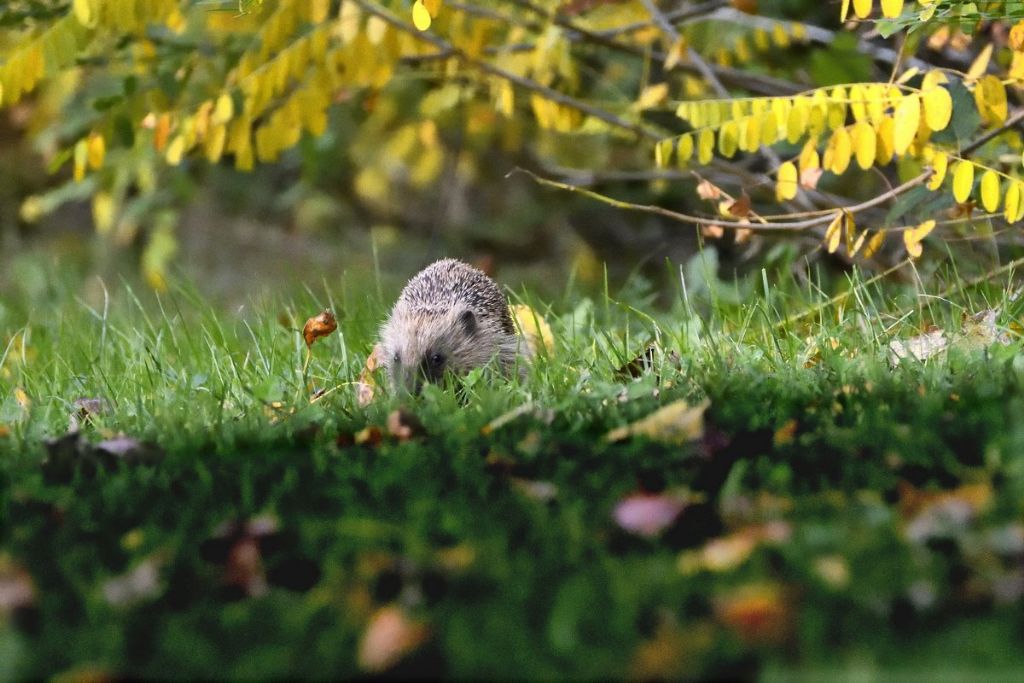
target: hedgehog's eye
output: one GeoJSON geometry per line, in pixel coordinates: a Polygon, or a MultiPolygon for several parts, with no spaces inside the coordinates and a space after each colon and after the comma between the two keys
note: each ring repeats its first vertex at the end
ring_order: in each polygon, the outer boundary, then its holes
{"type": "Polygon", "coordinates": [[[397,365],[400,361],[399,353],[395,352],[393,356],[393,362],[397,365]]]}
{"type": "Polygon", "coordinates": [[[434,367],[440,367],[445,363],[445,358],[442,354],[438,353],[432,353],[429,357],[430,364],[434,367]]]}

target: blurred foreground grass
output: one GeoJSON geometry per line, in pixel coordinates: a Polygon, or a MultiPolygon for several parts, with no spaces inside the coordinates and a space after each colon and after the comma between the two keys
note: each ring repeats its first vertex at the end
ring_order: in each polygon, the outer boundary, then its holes
{"type": "Polygon", "coordinates": [[[433,388],[405,404],[385,395],[360,408],[354,386],[393,293],[376,283],[342,281],[226,314],[185,285],[152,300],[119,283],[83,297],[76,284],[53,277],[37,298],[7,298],[0,318],[0,679],[71,674],[136,677],[332,677],[379,673],[492,677],[679,677],[947,671],[1021,673],[1024,626],[1024,365],[1020,325],[1024,304],[1010,277],[936,297],[911,289],[892,292],[853,276],[838,306],[809,286],[764,278],[763,291],[742,297],[685,272],[672,308],[654,312],[642,284],[591,299],[571,290],[551,307],[517,295],[548,319],[556,347],[518,384],[474,372],[456,392],[433,388]],[[339,313],[339,331],[316,344],[304,376],[305,346],[295,328],[326,307],[339,313]],[[645,434],[611,442],[608,431],[636,423],[645,434]],[[660,423],[641,422],[663,407],[660,423]],[[73,418],[81,433],[64,437],[73,418]]]}

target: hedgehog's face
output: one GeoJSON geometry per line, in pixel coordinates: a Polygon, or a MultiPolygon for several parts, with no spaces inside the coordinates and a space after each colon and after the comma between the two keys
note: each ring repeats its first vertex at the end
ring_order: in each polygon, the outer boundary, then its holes
{"type": "Polygon", "coordinates": [[[438,383],[450,372],[460,374],[467,370],[460,361],[463,347],[471,341],[477,327],[476,318],[470,309],[441,311],[395,311],[383,329],[382,340],[383,359],[393,389],[419,393],[425,382],[438,383]]]}

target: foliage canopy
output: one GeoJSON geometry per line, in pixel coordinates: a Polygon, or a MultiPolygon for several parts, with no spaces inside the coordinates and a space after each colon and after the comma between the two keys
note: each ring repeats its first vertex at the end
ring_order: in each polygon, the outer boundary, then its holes
{"type": "Polygon", "coordinates": [[[655,181],[698,180],[682,199],[686,209],[628,204],[589,190],[592,198],[698,225],[710,240],[731,229],[739,242],[767,230],[814,234],[828,252],[845,252],[844,259],[874,259],[893,232],[902,237],[887,255],[917,258],[930,235],[1016,239],[999,227],[1024,218],[1024,187],[1020,178],[1019,88],[1024,69],[1024,2],[858,0],[836,3],[718,0],[662,8],[653,0],[547,2],[531,0],[484,0],[476,2],[341,0],[248,0],[216,2],[161,0],[18,0],[0,11],[0,102],[22,119],[61,185],[24,199],[21,218],[31,223],[68,200],[89,198],[96,229],[123,242],[149,231],[143,267],[152,285],[161,287],[167,261],[173,256],[175,196],[162,191],[170,177],[204,164],[229,163],[241,171],[275,162],[302,143],[332,135],[332,113],[358,117],[358,132],[349,143],[356,192],[374,206],[401,202],[402,191],[436,192],[447,167],[469,182],[483,173],[493,149],[538,172],[540,182],[575,190],[581,178],[655,181]],[[898,38],[898,50],[871,35],[898,38]]]}

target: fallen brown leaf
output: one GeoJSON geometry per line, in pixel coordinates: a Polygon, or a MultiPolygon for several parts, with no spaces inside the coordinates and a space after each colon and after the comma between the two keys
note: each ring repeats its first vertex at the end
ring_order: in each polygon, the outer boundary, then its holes
{"type": "Polygon", "coordinates": [[[337,323],[334,315],[330,310],[326,310],[316,316],[308,319],[303,328],[302,333],[307,347],[311,347],[315,341],[334,332],[337,328],[337,323]]]}
{"type": "Polygon", "coordinates": [[[386,606],[377,611],[369,621],[358,646],[357,659],[359,666],[365,671],[376,673],[387,671],[422,645],[429,637],[429,630],[427,626],[410,618],[403,609],[397,606],[386,606]]]}
{"type": "Polygon", "coordinates": [[[704,413],[711,403],[707,398],[700,403],[691,407],[685,400],[679,400],[665,406],[637,422],[615,429],[608,433],[605,438],[607,442],[617,442],[631,437],[642,436],[655,441],[679,445],[700,438],[704,431],[704,413]]]}

